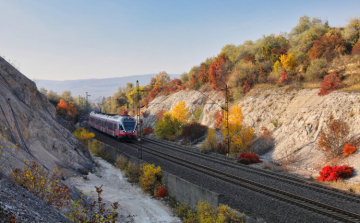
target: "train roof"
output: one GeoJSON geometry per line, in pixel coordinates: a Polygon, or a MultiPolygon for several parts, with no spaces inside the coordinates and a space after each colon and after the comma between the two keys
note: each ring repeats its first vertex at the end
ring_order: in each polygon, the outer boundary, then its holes
{"type": "Polygon", "coordinates": [[[135,119],[132,116],[128,115],[124,115],[110,114],[102,113],[93,111],[89,114],[91,115],[102,118],[109,120],[111,120],[120,121],[122,117],[123,118],[129,117],[133,119],[135,119]]]}

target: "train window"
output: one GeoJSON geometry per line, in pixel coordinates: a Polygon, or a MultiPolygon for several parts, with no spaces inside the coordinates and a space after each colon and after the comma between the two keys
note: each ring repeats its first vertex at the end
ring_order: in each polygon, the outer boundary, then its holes
{"type": "Polygon", "coordinates": [[[135,127],[135,122],[131,121],[132,122],[124,122],[124,126],[126,131],[131,132],[129,131],[134,131],[135,127]]]}
{"type": "Polygon", "coordinates": [[[119,128],[122,132],[124,130],[121,124],[119,124],[119,128]]]}

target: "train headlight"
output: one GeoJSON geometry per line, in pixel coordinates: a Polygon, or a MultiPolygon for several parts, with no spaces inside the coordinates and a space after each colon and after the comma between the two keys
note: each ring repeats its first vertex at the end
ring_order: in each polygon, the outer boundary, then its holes
{"type": "Polygon", "coordinates": [[[125,130],[124,132],[126,132],[125,130]]]}

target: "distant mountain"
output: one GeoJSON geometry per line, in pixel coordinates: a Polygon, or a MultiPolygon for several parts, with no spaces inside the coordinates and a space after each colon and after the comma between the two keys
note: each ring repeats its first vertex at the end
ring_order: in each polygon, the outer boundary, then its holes
{"type": "MultiPolygon", "coordinates": [[[[112,96],[118,89],[118,87],[124,87],[127,83],[132,82],[136,87],[136,80],[140,80],[139,81],[140,86],[144,86],[150,83],[151,78],[156,76],[156,74],[147,74],[143,75],[138,75],[122,77],[113,78],[95,79],[67,80],[62,81],[44,80],[33,80],[36,84],[38,89],[44,87],[47,91],[52,90],[60,94],[65,91],[70,90],[73,97],[77,97],[80,95],[84,97],[87,91],[91,96],[89,99],[90,101],[98,99],[100,97],[105,97],[112,96]]],[[[180,74],[169,74],[171,79],[176,78],[180,78],[180,74]]]]}

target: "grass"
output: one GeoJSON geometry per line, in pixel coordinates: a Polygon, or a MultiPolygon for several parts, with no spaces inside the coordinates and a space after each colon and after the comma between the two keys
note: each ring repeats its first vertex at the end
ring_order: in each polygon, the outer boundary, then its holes
{"type": "Polygon", "coordinates": [[[341,90],[345,91],[356,92],[360,92],[360,84],[356,84],[342,89],[341,90]]]}
{"type": "MultiPolygon", "coordinates": [[[[358,194],[360,194],[360,185],[358,184],[349,184],[344,182],[344,181],[340,179],[336,181],[322,182],[321,183],[338,189],[345,190],[358,194]]],[[[320,182],[316,180],[316,182],[320,182]]]]}

